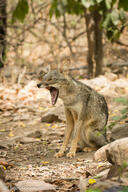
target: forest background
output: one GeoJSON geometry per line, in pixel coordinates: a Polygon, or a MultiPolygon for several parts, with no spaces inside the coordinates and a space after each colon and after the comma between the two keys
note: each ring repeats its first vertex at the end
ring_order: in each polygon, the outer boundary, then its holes
{"type": "MultiPolygon", "coordinates": [[[[56,106],[51,106],[50,93],[46,90],[37,88],[38,79],[37,76],[42,70],[47,71],[57,69],[65,71],[77,79],[90,86],[105,96],[109,109],[109,120],[107,126],[108,139],[112,141],[124,137],[128,137],[128,57],[128,5],[127,0],[35,0],[0,0],[0,125],[0,172],[0,176],[10,188],[14,191],[13,185],[19,189],[21,186],[32,184],[31,179],[34,179],[37,184],[42,187],[42,180],[56,186],[55,187],[57,191],[80,191],[80,186],[87,187],[105,188],[120,185],[119,179],[121,176],[123,185],[128,186],[128,178],[127,173],[122,179],[122,172],[128,168],[127,164],[123,164],[117,169],[117,163],[112,171],[114,170],[122,170],[117,173],[118,178],[113,181],[106,177],[103,183],[102,176],[96,180],[93,177],[105,170],[112,167],[110,158],[108,162],[93,162],[94,153],[89,153],[79,152],[74,159],[68,159],[65,157],[57,159],[53,156],[60,148],[64,135],[64,131],[66,124],[62,101],[58,99],[56,106]],[[24,185],[19,181],[24,182],[24,185]],[[95,180],[88,180],[88,178],[95,180]]],[[[120,160],[121,154],[128,154],[125,150],[128,143],[124,143],[121,152],[117,149],[114,158],[120,160]]],[[[109,177],[114,177],[110,173],[109,177]]],[[[103,175],[107,175],[106,171],[103,175]]],[[[97,190],[92,191],[97,192],[97,190]]]]}

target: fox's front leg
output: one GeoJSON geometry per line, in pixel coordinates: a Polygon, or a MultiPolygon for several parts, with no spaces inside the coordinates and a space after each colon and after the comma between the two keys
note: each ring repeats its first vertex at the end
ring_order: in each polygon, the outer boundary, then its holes
{"type": "Polygon", "coordinates": [[[77,120],[75,124],[73,138],[71,143],[71,147],[69,153],[68,152],[67,157],[71,158],[75,156],[78,142],[80,138],[81,130],[83,125],[83,121],[81,120],[77,120]]]}
{"type": "Polygon", "coordinates": [[[70,137],[74,126],[74,122],[73,117],[71,113],[68,109],[65,109],[65,112],[67,124],[65,131],[65,135],[64,140],[59,152],[55,154],[55,157],[59,158],[57,157],[62,157],[63,156],[67,146],[69,142],[70,137]]]}

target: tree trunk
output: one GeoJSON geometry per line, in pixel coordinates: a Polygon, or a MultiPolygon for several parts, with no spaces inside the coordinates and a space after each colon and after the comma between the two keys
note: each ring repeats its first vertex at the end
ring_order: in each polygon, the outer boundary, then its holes
{"type": "Polygon", "coordinates": [[[93,19],[95,24],[94,29],[94,40],[95,44],[94,51],[94,57],[96,65],[95,76],[95,77],[102,74],[102,70],[103,58],[103,47],[102,36],[103,32],[101,28],[100,30],[99,24],[100,26],[101,16],[97,11],[94,11],[93,14],[93,19]]]}
{"type": "Polygon", "coordinates": [[[88,64],[88,77],[90,78],[95,76],[95,77],[101,74],[102,74],[102,70],[103,56],[103,51],[102,34],[103,33],[102,31],[99,27],[101,19],[101,18],[100,14],[97,11],[89,12],[86,8],[85,13],[86,29],[87,33],[88,49],[88,54],[87,58],[88,64]],[[94,70],[94,63],[95,65],[95,73],[94,70]]]}
{"type": "Polygon", "coordinates": [[[7,0],[0,0],[0,67],[3,67],[4,66],[4,62],[6,54],[6,36],[7,20],[7,11],[6,13],[7,0]]]}
{"type": "Polygon", "coordinates": [[[85,10],[85,15],[86,29],[87,33],[88,49],[88,54],[87,58],[88,64],[88,76],[89,78],[93,77],[94,69],[94,59],[93,61],[94,53],[94,20],[92,18],[92,13],[90,12],[86,9],[85,10]]]}

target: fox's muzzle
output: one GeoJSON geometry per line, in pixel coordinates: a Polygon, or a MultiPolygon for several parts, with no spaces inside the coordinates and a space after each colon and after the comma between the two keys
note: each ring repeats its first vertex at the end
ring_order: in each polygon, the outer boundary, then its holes
{"type": "Polygon", "coordinates": [[[48,85],[44,85],[41,83],[37,84],[37,87],[40,88],[48,88],[48,85]]]}

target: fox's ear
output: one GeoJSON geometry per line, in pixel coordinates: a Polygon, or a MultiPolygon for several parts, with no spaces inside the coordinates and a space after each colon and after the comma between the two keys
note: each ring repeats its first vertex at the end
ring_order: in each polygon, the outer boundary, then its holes
{"type": "Polygon", "coordinates": [[[69,75],[69,63],[71,62],[69,57],[68,57],[64,58],[64,59],[60,65],[58,67],[58,72],[62,73],[64,75],[69,75]]]}
{"type": "Polygon", "coordinates": [[[67,79],[69,81],[73,80],[72,79],[71,75],[69,73],[65,73],[63,74],[66,80],[67,79]]]}
{"type": "Polygon", "coordinates": [[[68,81],[72,81],[70,80],[72,79],[68,68],[64,68],[66,69],[62,71],[62,73],[66,80],[67,79],[68,81]]]}
{"type": "Polygon", "coordinates": [[[64,68],[58,71],[63,74],[64,77],[68,80],[70,80],[71,77],[70,76],[69,69],[68,68],[64,68]]]}

